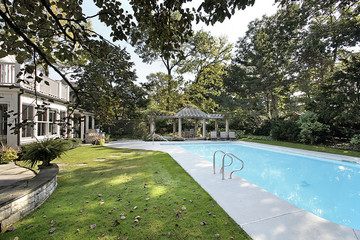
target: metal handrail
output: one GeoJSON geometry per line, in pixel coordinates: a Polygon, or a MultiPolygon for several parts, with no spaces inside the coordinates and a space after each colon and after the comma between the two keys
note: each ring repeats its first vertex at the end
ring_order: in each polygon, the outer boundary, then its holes
{"type": "Polygon", "coordinates": [[[224,151],[220,150],[216,150],[213,155],[213,172],[215,175],[215,156],[217,152],[222,152],[220,153],[226,154],[224,151]]]}
{"type": "Polygon", "coordinates": [[[153,145],[154,143],[155,136],[159,137],[161,139],[167,141],[165,142],[169,142],[167,139],[162,136],[161,136],[157,134],[153,133],[152,135],[153,145]]]}
{"type": "MultiPolygon", "coordinates": [[[[235,158],[241,162],[242,164],[241,168],[239,169],[233,170],[230,174],[230,179],[232,179],[232,174],[237,171],[241,171],[244,167],[244,162],[239,158],[233,154],[231,153],[225,153],[222,159],[222,166],[221,170],[222,174],[222,180],[226,179],[224,177],[224,169],[225,167],[224,161],[226,156],[232,157],[231,158],[231,159],[235,158]]],[[[233,161],[231,161],[231,163],[225,166],[231,166],[229,165],[231,165],[233,161]]]]}
{"type": "Polygon", "coordinates": [[[221,166],[220,173],[224,167],[228,167],[228,166],[232,165],[233,161],[233,157],[229,155],[233,155],[230,153],[226,153],[222,156],[225,157],[223,156],[228,156],[231,160],[229,164],[225,165],[222,167],[221,166]]]}

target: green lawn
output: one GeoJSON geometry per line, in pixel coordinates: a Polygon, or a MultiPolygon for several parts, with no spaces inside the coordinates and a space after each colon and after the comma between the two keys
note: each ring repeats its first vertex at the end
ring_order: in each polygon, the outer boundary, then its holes
{"type": "Polygon", "coordinates": [[[13,240],[16,236],[21,239],[142,239],[251,239],[222,209],[168,154],[157,152],[148,152],[141,150],[126,150],[97,146],[84,146],[70,151],[61,159],[55,161],[63,170],[58,173],[58,187],[49,199],[35,211],[15,225],[16,230],[0,235],[0,239],[6,239],[13,240]],[[57,229],[52,233],[48,232],[53,228],[57,229]],[[106,161],[93,161],[102,158],[106,161]]]}
{"type": "Polygon", "coordinates": [[[245,138],[239,140],[244,141],[253,142],[273,145],[287,147],[301,149],[305,150],[322,152],[336,154],[345,155],[347,156],[360,157],[360,152],[353,151],[347,150],[341,150],[322,146],[310,145],[303,144],[299,143],[294,143],[279,141],[261,140],[249,139],[245,138]]]}

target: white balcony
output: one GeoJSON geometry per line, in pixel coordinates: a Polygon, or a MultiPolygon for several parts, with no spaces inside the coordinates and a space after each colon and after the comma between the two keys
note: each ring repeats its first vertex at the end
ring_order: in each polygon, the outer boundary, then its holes
{"type": "Polygon", "coordinates": [[[16,83],[14,82],[16,77],[15,74],[15,68],[16,64],[14,63],[0,63],[0,82],[3,86],[5,84],[9,84],[10,85],[16,83]]]}
{"type": "MultiPolygon", "coordinates": [[[[18,83],[16,76],[20,68],[17,63],[5,62],[0,62],[0,85],[13,85],[22,87],[22,88],[34,91],[34,77],[25,76],[25,80],[18,83]]],[[[43,80],[39,83],[36,84],[36,88],[37,92],[48,96],[66,101],[69,101],[69,95],[70,89],[68,85],[62,83],[61,81],[53,80],[47,77],[43,76],[43,80]]]]}

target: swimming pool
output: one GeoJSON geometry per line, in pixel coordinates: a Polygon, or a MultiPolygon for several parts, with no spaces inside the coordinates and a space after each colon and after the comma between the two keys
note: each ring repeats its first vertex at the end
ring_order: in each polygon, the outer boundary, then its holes
{"type": "MultiPolygon", "coordinates": [[[[225,152],[231,152],[243,160],[245,166],[243,170],[235,174],[287,201],[318,216],[333,222],[356,229],[360,229],[360,165],[355,163],[350,163],[308,156],[266,149],[234,143],[223,143],[221,144],[178,144],[183,148],[200,156],[212,162],[213,154],[216,150],[221,150],[225,152]]],[[[239,168],[239,165],[234,165],[238,161],[234,160],[234,164],[224,169],[229,171],[239,168]]],[[[216,160],[217,166],[221,165],[222,154],[218,153],[216,160]]],[[[217,175],[214,176],[220,178],[219,171],[220,167],[216,167],[217,175]]]]}

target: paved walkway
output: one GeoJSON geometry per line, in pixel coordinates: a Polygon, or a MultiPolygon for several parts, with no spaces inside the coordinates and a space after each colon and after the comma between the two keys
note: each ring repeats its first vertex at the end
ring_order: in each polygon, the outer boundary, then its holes
{"type": "Polygon", "coordinates": [[[22,181],[30,179],[34,177],[35,173],[25,168],[20,167],[16,165],[12,162],[11,162],[7,164],[0,164],[0,194],[3,193],[10,188],[11,188],[15,186],[22,181]]]}
{"type": "MultiPolygon", "coordinates": [[[[259,187],[235,175],[232,180],[221,180],[220,174],[214,175],[212,172],[212,163],[176,145],[137,141],[116,141],[105,145],[111,147],[137,149],[156,150],[166,152],[180,164],[214,199],[254,240],[340,240],[360,240],[360,230],[350,228],[326,220],[297,207],[281,199],[259,187]]],[[[274,149],[299,153],[320,157],[324,157],[344,161],[352,161],[359,162],[360,158],[353,158],[340,155],[329,154],[291,149],[282,147],[273,147],[274,149]]],[[[256,144],[258,146],[272,148],[270,145],[256,144]]],[[[251,144],[253,143],[238,142],[244,144],[251,144]]]]}

